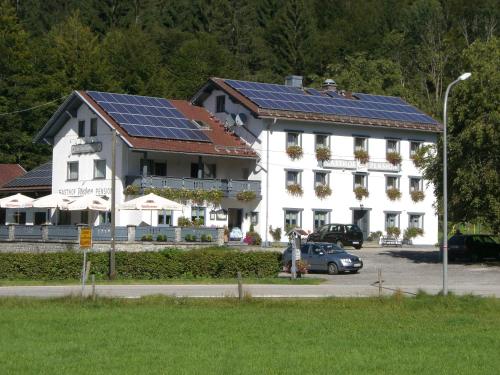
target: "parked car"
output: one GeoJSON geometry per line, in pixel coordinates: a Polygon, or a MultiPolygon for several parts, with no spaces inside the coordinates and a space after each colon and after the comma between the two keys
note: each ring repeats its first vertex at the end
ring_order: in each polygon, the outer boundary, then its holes
{"type": "Polygon", "coordinates": [[[307,240],[313,242],[322,242],[335,243],[338,247],[351,246],[355,247],[357,249],[361,249],[363,242],[363,234],[360,228],[354,224],[326,224],[308,236],[307,240]]]}
{"type": "Polygon", "coordinates": [[[493,236],[484,234],[458,234],[451,237],[448,241],[448,256],[451,261],[460,258],[467,258],[473,260],[478,260],[484,258],[493,257],[500,258],[500,244],[493,236]]]}
{"type": "MultiPolygon", "coordinates": [[[[363,266],[363,262],[359,257],[350,254],[335,244],[307,242],[301,245],[301,260],[308,264],[308,270],[315,271],[325,271],[331,274],[337,274],[341,272],[348,272],[357,273],[363,266]]],[[[292,248],[290,244],[283,254],[282,261],[283,268],[290,273],[292,248]]]]}
{"type": "Polygon", "coordinates": [[[229,240],[234,241],[238,241],[242,240],[243,236],[243,234],[242,230],[238,227],[233,227],[229,235],[229,240]]]}

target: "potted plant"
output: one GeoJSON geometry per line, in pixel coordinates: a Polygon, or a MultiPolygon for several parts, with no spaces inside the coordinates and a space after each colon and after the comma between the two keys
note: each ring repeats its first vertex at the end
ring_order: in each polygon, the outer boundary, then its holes
{"type": "Polygon", "coordinates": [[[269,227],[269,232],[271,235],[273,239],[273,241],[278,242],[281,240],[282,232],[281,228],[279,227],[278,227],[273,230],[272,226],[269,227]]]}
{"type": "Polygon", "coordinates": [[[288,155],[292,160],[299,159],[302,157],[303,153],[302,147],[298,145],[293,145],[287,147],[286,151],[288,155]]]}
{"type": "Polygon", "coordinates": [[[331,189],[328,185],[324,185],[320,184],[315,187],[315,191],[316,195],[318,198],[323,199],[331,195],[332,194],[332,190],[331,189]]]}
{"type": "Polygon", "coordinates": [[[299,279],[304,273],[304,275],[308,273],[308,269],[309,265],[308,263],[300,259],[301,260],[296,260],[296,275],[299,279]]]}
{"type": "Polygon", "coordinates": [[[359,149],[354,151],[354,155],[355,159],[359,161],[360,163],[365,164],[369,161],[369,155],[367,151],[362,149],[359,149]]]}
{"type": "Polygon", "coordinates": [[[402,159],[401,155],[397,152],[387,152],[386,155],[386,159],[393,165],[398,165],[401,163],[402,159]]]}
{"type": "Polygon", "coordinates": [[[401,193],[398,188],[393,187],[386,189],[386,193],[390,200],[393,201],[401,198],[401,193]]]}
{"type": "Polygon", "coordinates": [[[407,242],[411,243],[413,238],[415,238],[418,236],[422,236],[424,232],[423,233],[423,229],[415,227],[413,227],[405,229],[403,236],[403,239],[407,242]]]}
{"type": "Polygon", "coordinates": [[[427,146],[422,146],[418,148],[415,153],[411,156],[414,166],[420,169],[424,166],[427,153],[430,149],[430,145],[425,145],[427,146]]]}
{"type": "Polygon", "coordinates": [[[252,191],[240,191],[242,192],[238,192],[236,196],[237,200],[248,202],[254,200],[256,197],[256,193],[252,191]]]}
{"type": "Polygon", "coordinates": [[[364,196],[365,198],[369,196],[369,192],[368,192],[367,188],[366,188],[362,186],[358,186],[353,189],[356,199],[361,200],[364,196]]]}
{"type": "Polygon", "coordinates": [[[386,231],[388,236],[393,236],[397,238],[399,238],[401,232],[399,227],[391,226],[389,227],[388,227],[386,231]]]}
{"type": "Polygon", "coordinates": [[[303,194],[303,190],[300,184],[291,184],[286,187],[286,188],[289,194],[293,195],[294,196],[302,196],[303,194]]]}
{"type": "Polygon", "coordinates": [[[316,159],[321,162],[327,161],[330,160],[331,156],[331,152],[329,148],[325,147],[318,147],[316,150],[316,159]]]}
{"type": "Polygon", "coordinates": [[[425,195],[423,191],[417,190],[415,191],[410,192],[411,198],[414,202],[417,202],[422,201],[425,197],[425,195]]]}
{"type": "Polygon", "coordinates": [[[138,195],[140,192],[140,186],[134,185],[128,185],[124,190],[124,195],[138,195]]]}

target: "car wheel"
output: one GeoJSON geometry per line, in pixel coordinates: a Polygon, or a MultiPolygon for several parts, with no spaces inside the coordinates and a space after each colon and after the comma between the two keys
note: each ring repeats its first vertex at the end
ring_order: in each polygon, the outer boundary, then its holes
{"type": "Polygon", "coordinates": [[[292,264],[290,260],[286,265],[285,268],[285,272],[287,273],[291,273],[291,268],[292,264]]]}
{"type": "Polygon", "coordinates": [[[360,271],[358,270],[357,270],[350,271],[354,274],[356,274],[360,271]]]}
{"type": "Polygon", "coordinates": [[[362,246],[361,245],[357,245],[353,247],[358,250],[362,248],[362,246]]]}
{"type": "Polygon", "coordinates": [[[328,274],[331,275],[335,275],[339,273],[338,268],[336,264],[334,263],[329,263],[328,266],[328,274]]]}
{"type": "Polygon", "coordinates": [[[337,246],[341,248],[343,248],[343,244],[342,241],[338,240],[336,243],[337,246]]]}

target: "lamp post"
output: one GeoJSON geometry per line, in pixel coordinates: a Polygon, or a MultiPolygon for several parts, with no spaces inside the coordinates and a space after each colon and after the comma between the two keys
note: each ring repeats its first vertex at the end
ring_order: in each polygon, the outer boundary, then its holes
{"type": "Polygon", "coordinates": [[[449,84],[445,92],[444,107],[444,116],[443,114],[444,121],[443,144],[443,295],[448,295],[448,277],[447,273],[448,259],[448,244],[447,242],[448,232],[447,228],[448,224],[447,193],[447,102],[449,93],[452,87],[456,84],[467,79],[472,75],[468,72],[463,74],[454,81],[449,84]]]}

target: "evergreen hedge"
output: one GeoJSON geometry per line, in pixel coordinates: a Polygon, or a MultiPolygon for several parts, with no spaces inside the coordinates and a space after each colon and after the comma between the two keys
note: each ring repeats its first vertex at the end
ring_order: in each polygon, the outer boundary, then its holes
{"type": "MultiPolygon", "coordinates": [[[[248,252],[226,251],[214,249],[205,249],[186,251],[174,249],[169,249],[158,252],[116,252],[116,270],[119,278],[128,279],[162,279],[180,277],[202,277],[225,278],[236,277],[238,270],[245,277],[269,277],[276,276],[280,270],[281,254],[276,252],[266,252],[260,251],[248,252]]],[[[0,279],[56,280],[75,279],[80,278],[83,259],[83,254],[79,252],[58,252],[56,253],[0,253],[0,279]]],[[[105,253],[89,253],[87,257],[91,262],[91,273],[95,274],[97,279],[107,279],[109,254],[105,253]]]]}

